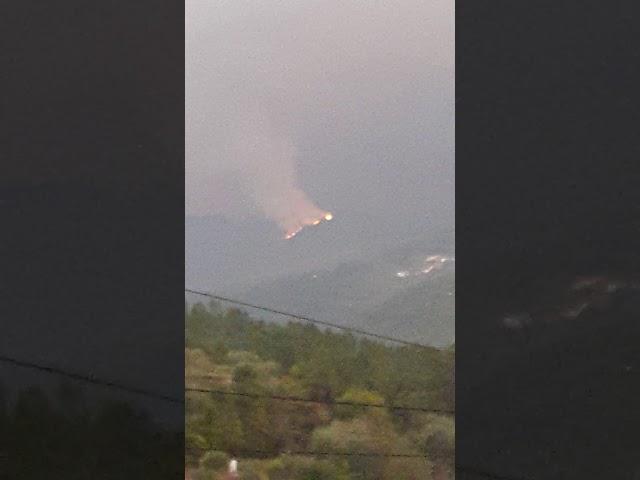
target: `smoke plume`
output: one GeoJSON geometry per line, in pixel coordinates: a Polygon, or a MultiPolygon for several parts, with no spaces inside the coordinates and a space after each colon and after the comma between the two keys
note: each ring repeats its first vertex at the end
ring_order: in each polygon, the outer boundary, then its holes
{"type": "Polygon", "coordinates": [[[291,238],[306,226],[316,225],[323,220],[330,220],[333,216],[328,212],[320,209],[299,186],[296,168],[297,151],[291,138],[277,128],[260,107],[254,106],[253,108],[245,109],[238,120],[235,137],[231,143],[231,152],[237,170],[249,185],[249,190],[255,204],[264,215],[278,224],[286,238],[291,238]]]}
{"type": "Polygon", "coordinates": [[[321,185],[342,212],[357,194],[357,203],[377,211],[394,203],[406,206],[425,204],[421,176],[403,167],[420,155],[419,168],[430,165],[434,185],[439,185],[434,174],[441,170],[440,152],[450,150],[453,136],[448,129],[442,140],[434,141],[453,108],[449,106],[450,87],[442,100],[445,82],[450,83],[453,57],[452,4],[451,0],[410,0],[398,3],[372,2],[306,1],[186,0],[186,22],[186,207],[189,214],[263,215],[278,224],[287,238],[304,228],[332,218],[323,208],[334,209],[334,205],[317,205],[304,190],[302,174],[309,188],[321,185]],[[326,162],[327,168],[320,169],[312,162],[326,162]],[[383,177],[392,180],[387,182],[372,180],[383,177]]]}
{"type": "MultiPolygon", "coordinates": [[[[247,33],[243,31],[223,29],[218,31],[214,21],[207,27],[193,28],[191,39],[187,38],[186,49],[200,54],[186,63],[186,152],[188,169],[186,202],[188,212],[200,214],[216,213],[234,217],[258,213],[278,224],[285,238],[292,238],[303,228],[332,218],[331,214],[317,206],[301,186],[298,170],[299,154],[296,147],[295,134],[291,131],[293,103],[302,95],[294,80],[295,76],[287,72],[282,58],[275,60],[273,51],[268,44],[252,40],[251,59],[247,60],[235,50],[246,41],[247,33]],[[189,192],[208,192],[196,198],[189,192]]],[[[186,5],[192,16],[203,6],[192,1],[186,5]]]]}

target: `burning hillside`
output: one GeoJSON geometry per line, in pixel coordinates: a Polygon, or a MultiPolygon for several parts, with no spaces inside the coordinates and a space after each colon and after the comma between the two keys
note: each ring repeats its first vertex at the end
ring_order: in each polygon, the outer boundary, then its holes
{"type": "Polygon", "coordinates": [[[299,233],[303,229],[308,226],[316,226],[325,221],[329,221],[333,219],[333,215],[329,212],[321,212],[321,216],[307,217],[303,218],[302,220],[296,219],[295,222],[291,221],[285,222],[292,225],[285,227],[285,236],[284,238],[288,240],[291,239],[299,233]]]}

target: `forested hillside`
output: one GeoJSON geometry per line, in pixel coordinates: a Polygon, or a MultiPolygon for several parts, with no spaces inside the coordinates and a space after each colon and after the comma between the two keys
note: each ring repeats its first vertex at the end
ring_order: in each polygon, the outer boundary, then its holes
{"type": "Polygon", "coordinates": [[[224,478],[227,461],[232,456],[238,459],[240,478],[261,480],[292,479],[308,480],[387,479],[446,479],[452,477],[454,442],[454,421],[451,413],[454,409],[454,348],[442,349],[408,346],[398,347],[360,339],[348,334],[322,331],[313,326],[292,323],[281,325],[256,321],[240,310],[225,310],[215,304],[186,306],[186,385],[186,442],[188,474],[194,479],[224,478]],[[293,401],[282,397],[293,397],[312,401],[293,401]]]}

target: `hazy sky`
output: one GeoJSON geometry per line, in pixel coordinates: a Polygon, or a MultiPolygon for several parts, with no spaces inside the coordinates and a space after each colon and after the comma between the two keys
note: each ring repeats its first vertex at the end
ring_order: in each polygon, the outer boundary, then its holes
{"type": "Polygon", "coordinates": [[[394,224],[399,230],[431,216],[453,225],[454,219],[454,4],[452,0],[384,2],[380,1],[244,1],[186,0],[186,214],[191,215],[223,214],[231,218],[259,215],[272,218],[282,213],[282,203],[293,197],[281,193],[290,187],[302,188],[316,205],[334,213],[337,218],[364,212],[394,224]]]}

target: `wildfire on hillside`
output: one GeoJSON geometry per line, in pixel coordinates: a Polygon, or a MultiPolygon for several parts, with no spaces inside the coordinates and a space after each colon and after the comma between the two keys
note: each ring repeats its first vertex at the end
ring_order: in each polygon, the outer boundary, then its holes
{"type": "Polygon", "coordinates": [[[310,218],[306,218],[300,221],[294,226],[287,229],[285,233],[285,239],[288,240],[294,237],[302,230],[306,227],[311,226],[316,226],[323,222],[330,221],[333,219],[333,215],[329,212],[322,212],[321,216],[317,217],[310,218]]]}

